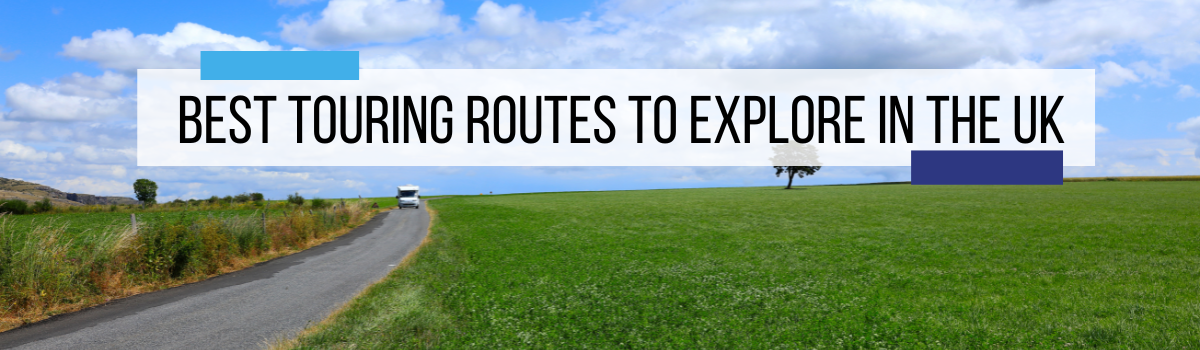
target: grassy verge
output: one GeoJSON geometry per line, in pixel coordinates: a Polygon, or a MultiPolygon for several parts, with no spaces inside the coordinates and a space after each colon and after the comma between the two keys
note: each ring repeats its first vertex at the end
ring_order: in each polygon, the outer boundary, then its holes
{"type": "Polygon", "coordinates": [[[54,315],[100,304],[112,299],[197,281],[219,274],[236,270],[276,257],[298,251],[329,240],[368,220],[375,212],[367,201],[351,201],[344,205],[314,209],[285,207],[269,211],[237,209],[223,210],[158,210],[139,214],[136,230],[130,225],[128,213],[108,212],[29,215],[0,218],[0,330],[5,330],[54,315]]]}
{"type": "Polygon", "coordinates": [[[1196,348],[1200,342],[1200,214],[1200,182],[1088,182],[1049,186],[834,186],[785,191],[774,188],[743,188],[453,197],[430,203],[440,212],[428,243],[405,268],[396,270],[339,313],[293,342],[296,348],[617,348],[926,347],[1065,348],[1069,347],[1196,348]]]}

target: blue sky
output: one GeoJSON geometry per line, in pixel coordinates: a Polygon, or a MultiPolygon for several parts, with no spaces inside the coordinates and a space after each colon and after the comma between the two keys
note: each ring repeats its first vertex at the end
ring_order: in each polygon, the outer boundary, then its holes
{"type": "MultiPolygon", "coordinates": [[[[220,168],[197,167],[157,168],[136,167],[136,68],[197,68],[200,50],[360,50],[363,68],[1084,68],[1097,69],[1097,166],[1063,169],[1068,176],[1200,174],[1196,150],[1200,137],[1200,30],[1200,3],[1167,1],[1069,1],[1061,0],[955,1],[885,0],[853,2],[757,0],[744,2],[643,0],[581,1],[509,1],[281,0],[182,2],[17,1],[0,4],[0,89],[0,176],[39,182],[68,191],[130,196],[132,180],[146,176],[160,183],[160,199],[203,197],[255,190],[277,198],[296,191],[313,196],[389,196],[397,183],[422,184],[431,193],[486,193],[766,185],[783,185],[770,168],[649,167],[476,168],[312,167],[220,168]]],[[[829,167],[801,183],[818,184],[908,180],[908,168],[829,167]]]]}

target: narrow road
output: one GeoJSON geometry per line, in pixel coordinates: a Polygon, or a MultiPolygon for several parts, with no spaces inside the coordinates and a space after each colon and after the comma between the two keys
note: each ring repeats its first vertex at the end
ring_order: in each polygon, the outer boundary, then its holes
{"type": "Polygon", "coordinates": [[[423,206],[418,210],[406,209],[383,212],[362,226],[331,242],[243,270],[184,286],[122,299],[98,307],[60,316],[0,334],[0,348],[37,349],[246,349],[263,348],[273,340],[290,338],[307,326],[322,320],[370,284],[381,279],[424,239],[431,219],[423,206]]]}

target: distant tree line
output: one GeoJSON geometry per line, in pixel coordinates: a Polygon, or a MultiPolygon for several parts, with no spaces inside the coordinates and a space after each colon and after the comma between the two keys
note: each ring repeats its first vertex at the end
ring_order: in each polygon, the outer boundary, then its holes
{"type": "MultiPolygon", "coordinates": [[[[140,203],[143,210],[150,207],[230,206],[247,203],[253,203],[257,206],[265,205],[265,198],[263,194],[258,192],[243,193],[235,195],[227,195],[223,197],[214,195],[206,199],[175,199],[169,202],[158,203],[156,199],[158,186],[155,182],[148,179],[137,179],[133,185],[135,196],[140,203]]],[[[0,214],[31,214],[55,211],[55,206],[50,198],[45,198],[32,204],[20,199],[8,199],[0,200],[0,214]]],[[[308,202],[310,207],[314,209],[320,209],[334,206],[331,201],[319,198],[314,198],[308,202]]],[[[288,195],[287,203],[297,206],[304,206],[307,200],[298,193],[288,195]]],[[[57,211],[75,211],[76,207],[64,207],[57,211]]],[[[118,205],[112,205],[108,211],[118,211],[118,205]]],[[[83,210],[91,210],[89,206],[83,210]]],[[[137,209],[132,206],[128,209],[137,209]]]]}
{"type": "Polygon", "coordinates": [[[252,193],[244,193],[232,196],[228,195],[221,197],[214,195],[206,199],[190,199],[186,200],[180,199],[176,199],[170,202],[169,205],[176,206],[193,206],[205,204],[212,205],[222,205],[248,203],[249,202],[260,203],[264,201],[264,195],[261,193],[256,192],[252,193]]]}

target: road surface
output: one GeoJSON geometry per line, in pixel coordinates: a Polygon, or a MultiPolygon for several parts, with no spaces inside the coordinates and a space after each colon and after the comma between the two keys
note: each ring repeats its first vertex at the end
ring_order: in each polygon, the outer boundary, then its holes
{"type": "Polygon", "coordinates": [[[423,206],[418,210],[406,209],[383,212],[365,224],[331,242],[246,269],[192,284],[117,300],[105,305],[57,317],[0,334],[0,348],[35,349],[244,349],[265,348],[270,341],[290,338],[310,324],[318,323],[370,284],[381,279],[424,239],[431,218],[423,206]]]}

